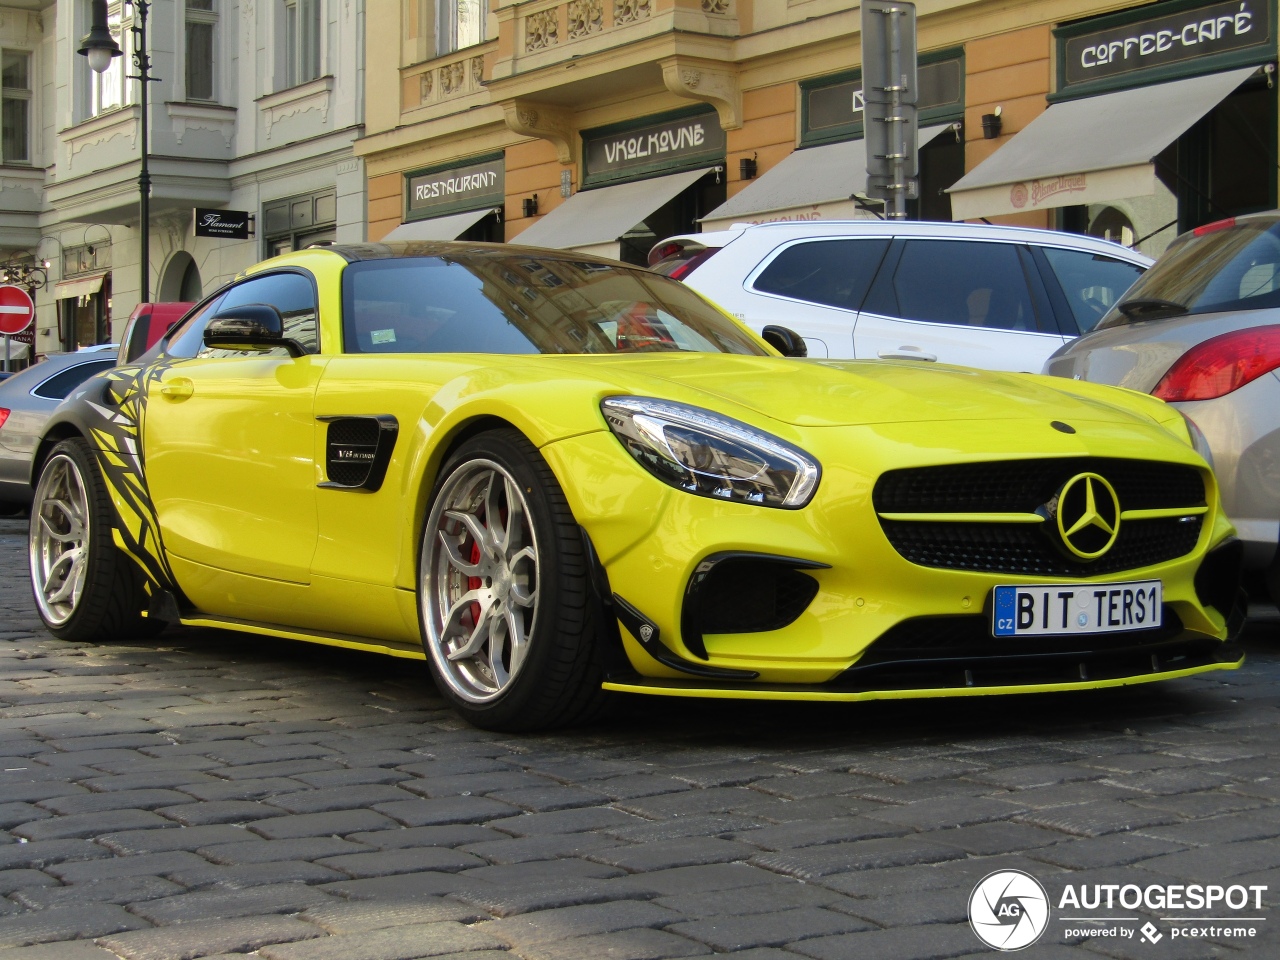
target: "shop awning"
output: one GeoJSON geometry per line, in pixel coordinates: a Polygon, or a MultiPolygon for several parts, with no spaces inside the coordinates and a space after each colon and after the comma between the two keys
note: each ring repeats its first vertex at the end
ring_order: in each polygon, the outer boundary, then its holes
{"type": "Polygon", "coordinates": [[[104,279],[107,275],[106,271],[98,273],[59,281],[54,285],[54,298],[58,300],[88,296],[97,293],[101,290],[104,279]]]}
{"type": "Polygon", "coordinates": [[[486,216],[500,212],[499,208],[490,207],[484,209],[446,216],[404,223],[394,229],[382,239],[389,241],[447,241],[456,239],[486,216]]]}
{"type": "MultiPolygon", "coordinates": [[[[701,221],[704,231],[722,229],[736,222],[763,222],[793,220],[850,219],[869,216],[849,198],[853,195],[865,196],[867,181],[865,140],[855,140],[797,150],[726,202],[707,214],[701,221]]],[[[923,128],[918,131],[918,145],[923,146],[952,127],[948,124],[923,128]]]]}
{"type": "Polygon", "coordinates": [[[515,238],[515,242],[559,249],[579,249],[614,243],[648,216],[715,168],[709,167],[680,173],[582,191],[572,196],[515,238]]]}
{"type": "Polygon", "coordinates": [[[953,219],[960,220],[1149,195],[1156,190],[1154,158],[1245,81],[1257,68],[1251,67],[1121,91],[1054,104],[951,188],[953,219]]]}

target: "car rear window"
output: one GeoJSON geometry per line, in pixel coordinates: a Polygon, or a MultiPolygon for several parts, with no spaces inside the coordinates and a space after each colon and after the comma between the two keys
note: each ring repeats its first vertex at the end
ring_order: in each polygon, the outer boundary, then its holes
{"type": "Polygon", "coordinates": [[[855,311],[859,309],[890,242],[888,238],[822,240],[797,243],[783,249],[765,268],[752,285],[756,291],[822,305],[855,311]]]}
{"type": "Polygon", "coordinates": [[[94,360],[69,367],[48,378],[31,390],[32,395],[46,399],[58,401],[65,399],[74,389],[92,376],[116,365],[116,360],[113,356],[108,359],[94,360]]]}
{"type": "Polygon", "coordinates": [[[347,353],[413,353],[586,354],[667,351],[682,351],[763,355],[767,353],[740,328],[682,284],[643,270],[583,260],[495,254],[471,257],[442,256],[363,261],[349,265],[343,272],[343,316],[344,348],[347,353]]]}
{"type": "MultiPolygon", "coordinates": [[[[1139,279],[1120,302],[1147,299],[1164,301],[1181,306],[1190,314],[1222,311],[1260,309],[1280,306],[1280,218],[1258,217],[1202,228],[1179,237],[1152,268],[1139,279]]],[[[1098,326],[1105,327],[1122,325],[1144,318],[1140,312],[1131,318],[1114,307],[1098,326]]]]}

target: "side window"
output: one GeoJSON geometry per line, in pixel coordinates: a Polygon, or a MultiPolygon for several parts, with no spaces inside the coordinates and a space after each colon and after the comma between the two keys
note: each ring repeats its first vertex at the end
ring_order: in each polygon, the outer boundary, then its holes
{"type": "Polygon", "coordinates": [[[63,370],[41,383],[30,392],[34,395],[48,400],[63,400],[77,387],[92,376],[115,366],[115,358],[100,360],[78,364],[63,370]]]}
{"type": "Polygon", "coordinates": [[[202,308],[192,314],[169,334],[167,341],[163,341],[139,358],[137,362],[143,362],[154,355],[163,344],[163,352],[165,356],[179,358],[189,358],[197,356],[203,345],[203,333],[209,319],[221,304],[224,297],[215,297],[202,308]]]}
{"type": "Polygon", "coordinates": [[[1044,246],[1043,252],[1060,286],[1080,332],[1084,333],[1092,330],[1097,323],[1123,296],[1126,291],[1144,272],[1142,267],[1106,256],[1079,251],[1044,246]]]}
{"type": "Polygon", "coordinates": [[[757,291],[817,304],[855,311],[859,309],[890,242],[888,238],[822,240],[798,243],[786,248],[774,258],[755,280],[753,287],[757,291]]]}
{"type": "Polygon", "coordinates": [[[285,338],[295,339],[310,353],[319,353],[318,311],[314,287],[310,279],[298,273],[278,273],[253,278],[230,289],[219,304],[219,311],[246,304],[265,304],[275,307],[280,313],[283,320],[285,338]]]}
{"type": "Polygon", "coordinates": [[[1015,246],[1005,243],[943,240],[912,240],[906,242],[891,286],[902,318],[954,325],[1034,332],[1039,327],[1024,273],[1015,246]]]}

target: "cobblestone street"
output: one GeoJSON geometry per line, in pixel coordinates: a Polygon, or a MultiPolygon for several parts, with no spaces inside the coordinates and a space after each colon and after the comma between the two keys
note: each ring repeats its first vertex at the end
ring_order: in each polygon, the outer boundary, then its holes
{"type": "Polygon", "coordinates": [[[42,630],[26,585],[26,521],[1,520],[0,548],[0,960],[145,960],[252,955],[273,960],[409,960],[421,957],[546,960],[649,960],[731,953],[739,960],[992,957],[965,920],[975,882],[1005,866],[1025,870],[1045,885],[1053,910],[1045,935],[1022,955],[1035,958],[1280,956],[1280,776],[1280,643],[1274,622],[1252,629],[1244,670],[1130,689],[1071,695],[840,705],[630,700],[596,727],[520,738],[471,730],[444,707],[421,664],[223,632],[176,629],[134,645],[98,646],[59,643],[42,630]],[[1058,907],[1063,884],[1267,884],[1255,937],[1184,937],[1166,910],[1113,908],[1136,929],[1151,920],[1158,939],[1086,936],[1058,907]]]}

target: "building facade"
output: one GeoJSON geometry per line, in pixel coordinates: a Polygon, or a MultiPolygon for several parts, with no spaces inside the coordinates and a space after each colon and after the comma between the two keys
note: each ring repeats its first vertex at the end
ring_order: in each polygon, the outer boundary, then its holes
{"type": "MultiPolygon", "coordinates": [[[[147,28],[151,70],[148,155],[151,179],[149,293],[152,300],[194,300],[267,255],[313,243],[365,240],[366,176],[352,147],[362,131],[364,67],[363,3],[341,0],[150,0],[147,28]],[[196,236],[195,209],[215,210],[228,223],[247,213],[251,237],[196,236]]],[[[114,0],[107,5],[111,32],[124,52],[99,76],[77,52],[89,26],[89,0],[17,4],[0,7],[0,45],[4,57],[3,164],[0,182],[0,255],[13,262],[47,263],[46,283],[36,288],[35,352],[39,354],[118,339],[122,323],[139,300],[141,271],[139,215],[140,107],[133,63],[138,5],[114,0]],[[25,122],[11,105],[11,97],[23,97],[25,122]]]]}
{"type": "MultiPolygon", "coordinates": [[[[844,0],[402,0],[369,9],[366,136],[355,147],[368,166],[369,236],[520,241],[612,255],[638,263],[661,237],[744,221],[876,216],[866,201],[861,101],[859,4],[844,0]]],[[[1157,254],[1181,230],[1223,216],[1276,206],[1275,0],[1161,0],[1145,3],[1086,0],[918,0],[921,189],[912,214],[935,219],[978,219],[1097,233],[1157,254]]]]}

